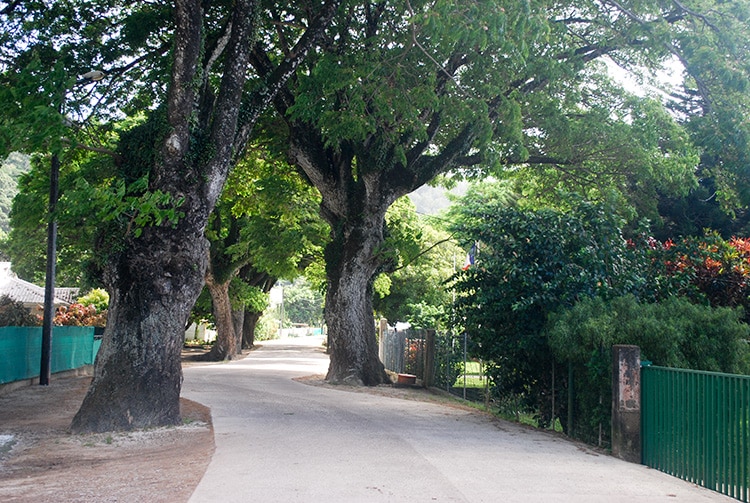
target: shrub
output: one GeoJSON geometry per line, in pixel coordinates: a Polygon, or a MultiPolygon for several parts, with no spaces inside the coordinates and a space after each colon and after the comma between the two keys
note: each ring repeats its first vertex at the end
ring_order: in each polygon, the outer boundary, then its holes
{"type": "Polygon", "coordinates": [[[37,326],[41,325],[41,320],[36,316],[32,315],[22,302],[13,300],[9,295],[0,296],[0,326],[37,326]]]}
{"type": "Polygon", "coordinates": [[[76,303],[86,306],[94,306],[99,313],[107,310],[109,302],[109,295],[105,289],[93,289],[85,295],[78,298],[76,303]]]}
{"type": "Polygon", "coordinates": [[[597,298],[584,299],[573,307],[550,317],[546,331],[550,347],[555,358],[562,362],[568,362],[574,375],[573,384],[575,423],[568,433],[586,441],[591,441],[598,436],[599,424],[608,437],[611,411],[611,347],[615,344],[631,344],[641,347],[642,357],[658,365],[703,370],[737,373],[745,373],[749,371],[747,338],[750,334],[750,327],[742,322],[743,309],[719,308],[694,304],[685,298],[671,297],[659,303],[640,303],[632,294],[607,301],[597,298]]]}
{"type": "Polygon", "coordinates": [[[62,326],[87,326],[104,327],[106,324],[107,314],[106,310],[99,313],[94,305],[85,306],[79,303],[75,303],[68,306],[62,306],[58,308],[54,320],[54,324],[62,326]]]}

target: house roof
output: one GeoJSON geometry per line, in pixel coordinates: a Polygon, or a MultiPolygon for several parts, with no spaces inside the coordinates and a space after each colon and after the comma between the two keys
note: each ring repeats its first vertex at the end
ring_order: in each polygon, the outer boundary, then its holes
{"type": "MultiPolygon", "coordinates": [[[[9,262],[0,262],[0,296],[5,295],[10,296],[13,300],[22,302],[28,307],[40,305],[44,305],[44,288],[33,284],[17,277],[11,270],[9,262]]],[[[55,296],[54,305],[57,306],[71,304],[77,295],[79,290],[78,288],[55,288],[55,296]]]]}

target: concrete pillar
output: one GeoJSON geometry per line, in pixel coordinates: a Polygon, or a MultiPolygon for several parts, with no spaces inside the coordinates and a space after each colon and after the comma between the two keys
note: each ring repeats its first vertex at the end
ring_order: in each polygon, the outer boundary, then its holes
{"type": "Polygon", "coordinates": [[[641,464],[641,405],[640,348],[636,346],[624,345],[614,345],[613,349],[612,416],[612,452],[614,456],[624,460],[641,464]]]}

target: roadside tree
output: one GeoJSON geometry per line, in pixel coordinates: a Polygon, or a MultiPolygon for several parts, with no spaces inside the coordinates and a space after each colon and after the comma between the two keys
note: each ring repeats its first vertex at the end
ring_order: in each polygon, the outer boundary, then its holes
{"type": "MultiPolygon", "coordinates": [[[[632,98],[612,86],[597,59],[606,55],[629,70],[657,68],[675,56],[687,62],[700,54],[684,49],[693,41],[723,58],[744,57],[745,45],[734,42],[747,37],[739,10],[718,2],[710,5],[638,4],[627,9],[617,3],[596,1],[552,5],[547,2],[407,2],[366,2],[343,9],[330,45],[307,60],[274,101],[275,108],[288,124],[291,159],[322,194],[321,213],[331,227],[331,239],[326,251],[327,280],[326,315],[331,353],[328,381],[376,385],[388,379],[377,357],[372,300],[375,277],[393,266],[383,248],[386,210],[395,200],[445,172],[468,176],[503,173],[506,167],[549,169],[553,176],[577,177],[620,189],[627,183],[641,183],[645,195],[657,179],[662,187],[679,188],[691,183],[698,156],[681,129],[656,100],[632,98]]],[[[703,67],[688,65],[687,94],[692,104],[710,103],[723,82],[704,79],[703,67]]],[[[255,52],[250,61],[260,72],[273,62],[267,52],[255,52]]],[[[270,41],[280,39],[284,30],[273,30],[264,35],[270,41]]],[[[746,82],[745,70],[737,65],[733,76],[746,82]]],[[[706,114],[706,107],[692,109],[691,113],[706,114]]]]}
{"type": "MultiPolygon", "coordinates": [[[[211,360],[229,360],[241,351],[243,338],[253,340],[252,332],[244,335],[245,315],[258,318],[268,303],[259,301],[265,298],[278,278],[293,278],[302,272],[314,260],[322,261],[322,250],[327,234],[326,226],[316,213],[318,201],[315,190],[306,183],[286,163],[266,152],[255,150],[233,168],[220,201],[214,210],[206,233],[210,243],[210,256],[206,279],[206,287],[210,293],[217,332],[217,339],[209,354],[211,360]]],[[[246,328],[254,331],[254,324],[246,328]]]]}
{"type": "Polygon", "coordinates": [[[258,39],[258,24],[269,16],[259,3],[246,1],[204,3],[198,0],[139,3],[103,0],[93,5],[70,2],[0,2],[0,100],[1,106],[0,150],[61,153],[68,146],[88,146],[85,132],[110,127],[111,119],[149,109],[148,120],[132,132],[142,137],[133,150],[115,140],[114,165],[124,177],[112,182],[139,204],[132,208],[123,204],[109,222],[112,230],[101,243],[102,276],[110,294],[109,321],[96,362],[94,380],[71,426],[75,432],[122,430],[180,423],[179,398],[181,382],[180,353],[186,320],[205,279],[209,246],[202,236],[232,164],[242,156],[257,118],[327,28],[338,1],[325,2],[315,9],[285,13],[290,54],[259,73],[251,73],[248,58],[258,39]],[[83,86],[66,92],[91,65],[107,72],[107,82],[100,87],[83,86]]]}

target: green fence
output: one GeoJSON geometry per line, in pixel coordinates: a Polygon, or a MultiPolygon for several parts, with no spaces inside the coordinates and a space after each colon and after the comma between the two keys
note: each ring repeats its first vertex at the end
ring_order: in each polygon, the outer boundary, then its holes
{"type": "Polygon", "coordinates": [[[750,461],[750,377],[735,375],[647,366],[642,368],[642,448],[643,464],[742,501],[749,502],[750,461]]]}
{"type": "MultiPolygon", "coordinates": [[[[0,327],[0,384],[27,379],[39,376],[41,356],[41,345],[42,331],[41,327],[0,327]]],[[[101,341],[94,338],[94,327],[57,326],[53,328],[51,350],[51,373],[74,369],[93,364],[94,358],[99,348],[101,341]]]]}

